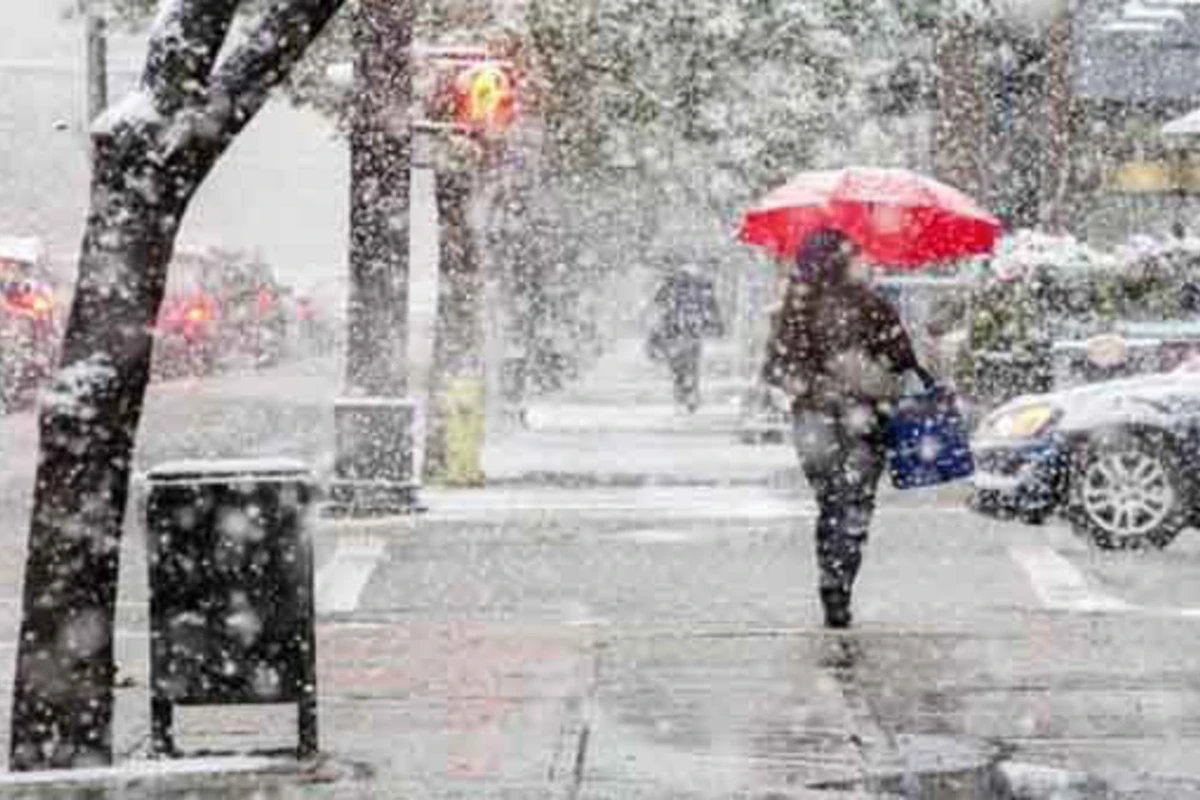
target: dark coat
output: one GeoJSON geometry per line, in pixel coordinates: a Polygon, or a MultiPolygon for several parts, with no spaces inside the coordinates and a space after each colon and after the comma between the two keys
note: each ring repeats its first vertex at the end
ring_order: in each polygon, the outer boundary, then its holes
{"type": "Polygon", "coordinates": [[[851,404],[881,404],[893,400],[899,393],[900,378],[905,372],[920,370],[912,345],[895,308],[871,287],[853,280],[811,284],[795,280],[790,282],[783,303],[774,318],[763,373],[763,380],[788,392],[796,409],[835,411],[851,404]]]}
{"type": "Polygon", "coordinates": [[[697,339],[708,336],[723,336],[724,329],[713,283],[704,277],[683,272],[671,273],[659,287],[653,299],[659,310],[659,319],[655,331],[658,336],[668,342],[684,339],[697,339]]]}

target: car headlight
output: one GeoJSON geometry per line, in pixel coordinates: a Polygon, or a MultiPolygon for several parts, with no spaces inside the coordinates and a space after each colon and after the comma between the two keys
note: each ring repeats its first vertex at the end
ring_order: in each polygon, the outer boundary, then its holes
{"type": "Polygon", "coordinates": [[[1059,416],[1059,411],[1054,406],[1046,404],[1033,404],[1020,407],[1003,413],[994,418],[988,428],[988,433],[998,438],[1011,439],[1026,439],[1033,438],[1043,433],[1052,426],[1059,416]]]}

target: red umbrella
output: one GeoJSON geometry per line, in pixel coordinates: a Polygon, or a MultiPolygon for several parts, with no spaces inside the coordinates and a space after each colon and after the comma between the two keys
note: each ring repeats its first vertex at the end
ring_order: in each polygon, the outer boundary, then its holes
{"type": "Polygon", "coordinates": [[[765,248],[780,258],[792,258],[807,235],[825,226],[843,231],[860,246],[867,259],[884,266],[910,267],[990,252],[1001,232],[1001,223],[962,192],[926,176],[902,169],[850,168],[841,170],[804,172],[771,193],[744,215],[739,239],[765,248]]]}

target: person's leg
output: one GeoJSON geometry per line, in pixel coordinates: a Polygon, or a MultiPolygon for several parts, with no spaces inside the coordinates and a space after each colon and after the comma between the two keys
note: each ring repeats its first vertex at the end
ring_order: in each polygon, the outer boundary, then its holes
{"type": "Polygon", "coordinates": [[[819,510],[816,528],[817,560],[820,574],[819,587],[828,626],[843,627],[850,623],[849,607],[854,582],[862,562],[862,551],[868,537],[870,521],[874,510],[875,490],[882,468],[882,460],[868,438],[847,434],[840,419],[824,418],[823,422],[811,419],[805,424],[797,424],[798,442],[806,475],[815,492],[819,510]],[[801,437],[807,437],[808,446],[801,445],[801,437]]]}
{"type": "Polygon", "coordinates": [[[861,566],[863,550],[869,538],[869,528],[874,515],[878,482],[883,469],[883,457],[871,438],[849,435],[843,433],[842,460],[838,481],[839,499],[842,511],[841,522],[828,545],[830,561],[837,564],[830,569],[836,572],[846,591],[850,591],[861,566]]]}
{"type": "Polygon", "coordinates": [[[820,413],[798,413],[795,422],[795,442],[805,476],[814,493],[818,509],[815,531],[816,556],[819,575],[818,587],[825,614],[826,626],[845,627],[849,622],[849,587],[858,568],[853,560],[857,551],[847,552],[841,532],[845,516],[845,487],[842,479],[844,455],[839,426],[834,418],[820,413]]]}
{"type": "Polygon", "coordinates": [[[686,363],[680,352],[676,351],[671,357],[669,363],[672,375],[673,387],[673,397],[676,405],[681,407],[685,405],[688,397],[688,381],[686,363]]]}
{"type": "Polygon", "coordinates": [[[699,407],[700,401],[699,388],[700,372],[701,344],[699,340],[689,341],[684,348],[682,356],[684,364],[684,403],[689,411],[694,411],[699,407]]]}

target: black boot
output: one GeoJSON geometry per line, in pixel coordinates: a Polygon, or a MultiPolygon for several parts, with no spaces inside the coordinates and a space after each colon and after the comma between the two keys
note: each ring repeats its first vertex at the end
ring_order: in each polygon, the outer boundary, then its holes
{"type": "Polygon", "coordinates": [[[849,591],[840,587],[823,587],[820,591],[821,600],[824,610],[825,626],[830,628],[843,629],[849,627],[852,620],[852,615],[850,609],[851,596],[849,591]]]}

